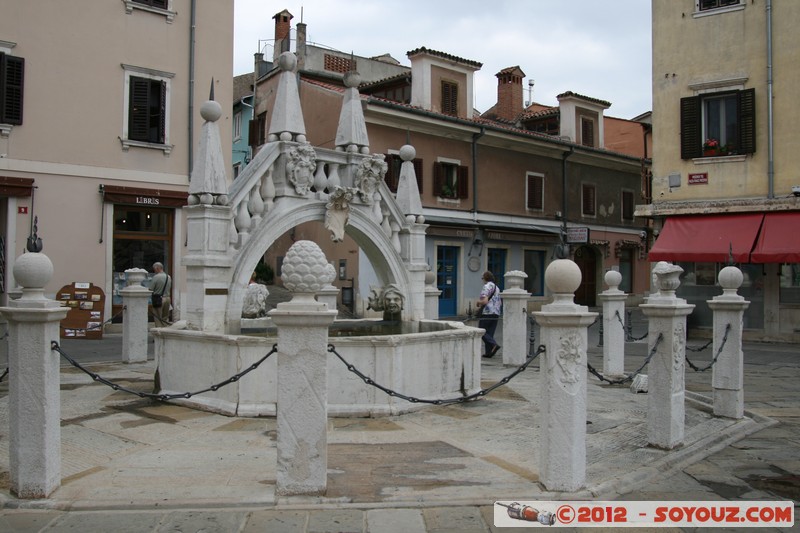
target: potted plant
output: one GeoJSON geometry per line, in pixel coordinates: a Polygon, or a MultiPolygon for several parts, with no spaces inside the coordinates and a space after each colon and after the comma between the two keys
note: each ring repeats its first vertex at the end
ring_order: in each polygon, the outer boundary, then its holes
{"type": "Polygon", "coordinates": [[[713,138],[708,138],[703,144],[703,156],[715,156],[719,155],[719,150],[720,148],[719,141],[713,138]]]}

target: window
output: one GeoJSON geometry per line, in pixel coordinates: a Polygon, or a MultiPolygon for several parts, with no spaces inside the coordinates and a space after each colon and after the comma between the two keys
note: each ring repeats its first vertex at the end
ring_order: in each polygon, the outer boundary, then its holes
{"type": "Polygon", "coordinates": [[[596,189],[594,184],[582,184],[582,215],[587,216],[596,216],[596,189]]]}
{"type": "Polygon", "coordinates": [[[632,221],[634,218],[634,195],[633,191],[627,190],[622,190],[622,221],[632,221]]]}
{"type": "Polygon", "coordinates": [[[168,0],[131,0],[134,2],[140,4],[146,5],[152,7],[163,9],[168,9],[168,0]]]}
{"type": "Polygon", "coordinates": [[[589,147],[594,147],[594,121],[591,119],[585,117],[581,117],[581,145],[589,147]]]}
{"type": "Polygon", "coordinates": [[[130,77],[129,119],[128,139],[152,143],[163,144],[165,140],[166,104],[166,85],[165,81],[136,77],[130,77]]]}
{"type": "Polygon", "coordinates": [[[703,11],[720,8],[721,7],[735,6],[740,4],[740,0],[697,0],[697,11],[703,11]]]}
{"type": "Polygon", "coordinates": [[[441,112],[450,115],[458,115],[458,85],[455,83],[447,81],[442,81],[441,87],[442,95],[442,99],[441,112]]]}
{"type": "Polygon", "coordinates": [[[544,208],[543,190],[544,184],[544,176],[540,174],[529,173],[527,174],[526,193],[526,205],[527,209],[542,211],[544,208]]]}
{"type": "MultiPolygon", "coordinates": [[[[398,154],[386,154],[387,167],[387,171],[385,175],[384,180],[392,193],[396,193],[400,175],[401,166],[403,162],[398,154]]],[[[412,160],[419,193],[421,195],[423,190],[422,159],[416,158],[412,160]]]]}
{"type": "Polygon", "coordinates": [[[789,264],[783,264],[779,266],[780,288],[779,296],[781,304],[796,304],[800,303],[800,264],[794,263],[789,264]]]}
{"type": "Polygon", "coordinates": [[[233,131],[233,140],[236,141],[241,138],[242,114],[240,110],[234,114],[232,127],[233,131]]]}
{"type": "Polygon", "coordinates": [[[544,268],[545,252],[537,250],[524,250],[524,271],[528,276],[524,281],[524,289],[533,296],[544,296],[544,268]]]}
{"type": "Polygon", "coordinates": [[[170,80],[173,74],[127,65],[123,65],[126,71],[125,88],[127,94],[125,99],[127,107],[123,124],[123,134],[121,138],[125,151],[132,146],[161,149],[168,154],[172,148],[169,143],[170,80]]]}
{"type": "Polygon", "coordinates": [[[690,159],[699,157],[754,153],[756,149],[755,126],[755,89],[747,89],[715,93],[708,93],[681,99],[680,105],[681,135],[681,159],[690,159]],[[704,144],[711,139],[717,140],[717,148],[712,152],[704,151],[704,144]]]}
{"type": "Polygon", "coordinates": [[[249,122],[249,142],[254,151],[259,146],[266,143],[267,115],[265,111],[257,115],[256,119],[249,122]]]}
{"type": "Polygon", "coordinates": [[[164,15],[167,23],[172,23],[177,13],[171,9],[173,0],[123,0],[127,14],[131,14],[135,8],[136,9],[164,15]]]}
{"type": "Polygon", "coordinates": [[[441,198],[454,199],[466,199],[468,196],[468,189],[469,171],[468,167],[446,162],[434,162],[434,195],[441,198]]]}
{"type": "Polygon", "coordinates": [[[23,116],[23,105],[24,59],[3,53],[0,53],[0,123],[4,124],[21,125],[23,116]]]}

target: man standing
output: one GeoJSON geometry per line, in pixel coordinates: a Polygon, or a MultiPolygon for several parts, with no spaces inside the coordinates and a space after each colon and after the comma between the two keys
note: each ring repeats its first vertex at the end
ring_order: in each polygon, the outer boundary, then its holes
{"type": "Polygon", "coordinates": [[[161,305],[157,306],[157,300],[153,304],[155,325],[159,327],[169,326],[169,319],[171,303],[171,277],[164,272],[163,263],[157,262],[152,266],[154,274],[150,289],[154,295],[161,295],[161,305]]]}
{"type": "Polygon", "coordinates": [[[494,280],[494,275],[489,271],[485,271],[482,277],[484,284],[480,293],[480,296],[476,304],[480,310],[478,327],[484,329],[485,333],[482,338],[485,346],[485,352],[483,357],[490,358],[494,357],[500,349],[494,337],[501,311],[501,301],[500,294],[494,280]]]}

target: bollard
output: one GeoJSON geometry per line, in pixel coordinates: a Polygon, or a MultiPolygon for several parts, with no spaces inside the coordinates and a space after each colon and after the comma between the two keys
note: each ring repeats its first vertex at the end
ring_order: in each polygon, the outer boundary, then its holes
{"type": "Polygon", "coordinates": [[[605,275],[604,279],[609,288],[597,296],[602,303],[601,342],[603,349],[603,375],[611,380],[624,378],[625,331],[622,321],[622,317],[625,312],[625,302],[628,295],[618,288],[622,280],[621,273],[610,269],[605,275]]]}
{"type": "Polygon", "coordinates": [[[527,274],[521,271],[508,271],[504,276],[506,289],[500,293],[503,303],[503,327],[502,331],[503,359],[503,364],[518,366],[523,364],[527,358],[525,349],[527,320],[527,300],[530,294],[522,288],[527,274]]]}
{"type": "Polygon", "coordinates": [[[581,282],[580,268],[571,260],[559,259],[552,262],[545,271],[545,283],[554,296],[553,302],[542,307],[541,311],[533,314],[540,325],[540,333],[546,351],[540,356],[541,396],[540,407],[542,432],[539,459],[539,479],[548,491],[576,491],[585,485],[586,472],[587,329],[597,315],[574,303],[574,294],[581,282]]]}
{"type": "Polygon", "coordinates": [[[727,266],[720,271],[718,279],[724,293],[708,301],[708,305],[713,311],[713,355],[718,357],[712,369],[713,409],[715,415],[738,419],[743,417],[744,408],[742,335],[744,310],[751,304],[736,292],[743,282],[743,273],[735,266],[727,266]]]}
{"type": "Polygon", "coordinates": [[[651,445],[664,449],[671,449],[683,443],[685,422],[685,375],[686,318],[695,307],[676,297],[675,291],[680,284],[679,275],[684,271],[681,267],[667,263],[661,263],[654,269],[660,293],[650,296],[645,304],[639,305],[643,312],[649,319],[649,351],[656,350],[649,363],[648,378],[648,417],[647,421],[648,441],[651,445]]]}
{"type": "Polygon", "coordinates": [[[25,253],[18,258],[13,268],[14,277],[23,287],[21,297],[0,310],[9,323],[9,464],[11,492],[22,498],[45,498],[61,485],[60,384],[60,355],[51,349],[51,342],[59,340],[59,322],[65,318],[69,309],[43,296],[43,288],[52,277],[53,265],[49,258],[40,252],[25,253]]]}
{"type": "Polygon", "coordinates": [[[122,361],[127,363],[142,362],[147,361],[148,337],[148,324],[147,320],[148,306],[148,300],[152,291],[141,285],[147,275],[147,271],[139,267],[125,270],[127,285],[120,292],[123,302],[123,318],[122,361]]]}
{"type": "Polygon", "coordinates": [[[288,251],[284,259],[282,278],[284,285],[294,295],[291,301],[278,304],[269,314],[277,328],[277,461],[276,496],[324,494],[327,486],[327,352],[328,329],[336,317],[336,310],[329,310],[326,304],[315,301],[315,293],[335,278],[335,271],[317,245],[310,241],[297,241],[288,251]]]}

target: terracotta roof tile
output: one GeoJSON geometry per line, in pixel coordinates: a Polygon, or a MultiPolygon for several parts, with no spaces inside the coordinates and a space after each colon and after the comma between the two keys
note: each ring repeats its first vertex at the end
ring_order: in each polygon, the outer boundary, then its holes
{"type": "Polygon", "coordinates": [[[406,53],[409,58],[415,55],[425,53],[445,59],[458,62],[467,65],[478,68],[478,69],[482,67],[482,63],[476,61],[470,60],[435,50],[429,49],[424,46],[408,52],[406,53]]]}

